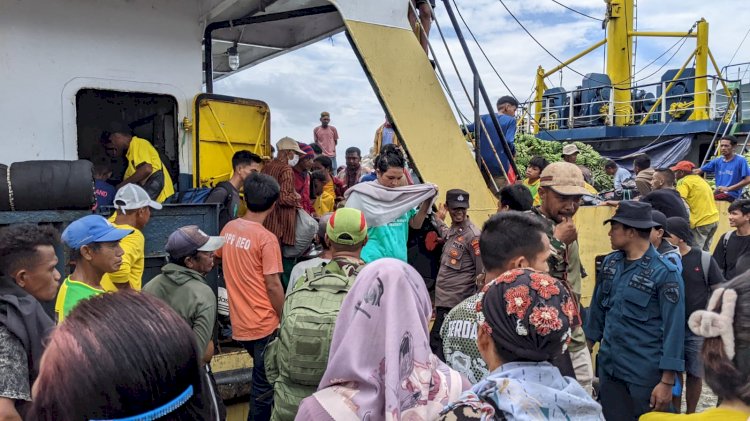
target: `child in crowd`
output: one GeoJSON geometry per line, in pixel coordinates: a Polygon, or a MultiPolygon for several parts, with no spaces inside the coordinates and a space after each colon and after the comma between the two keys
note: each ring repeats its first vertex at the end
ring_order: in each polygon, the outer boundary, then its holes
{"type": "Polygon", "coordinates": [[[533,198],[533,206],[537,206],[541,205],[541,200],[538,191],[542,171],[544,170],[549,163],[546,159],[540,156],[535,156],[530,161],[526,170],[526,179],[523,180],[522,184],[530,190],[533,198]]]}

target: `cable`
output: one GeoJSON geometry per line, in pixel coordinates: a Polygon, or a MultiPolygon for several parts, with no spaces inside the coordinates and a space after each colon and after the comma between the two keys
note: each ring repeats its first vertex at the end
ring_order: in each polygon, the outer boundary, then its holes
{"type": "MultiPolygon", "coordinates": [[[[586,75],[582,73],[567,65],[549,50],[539,41],[534,37],[531,33],[520,21],[511,11],[507,6],[503,0],[498,0],[500,3],[514,20],[535,43],[560,64],[571,71],[583,77],[586,77],[586,75]]],[[[590,79],[603,84],[607,84],[606,81],[597,80],[593,78],[590,79]]]]}
{"type": "Polygon", "coordinates": [[[737,48],[733,54],[731,58],[727,67],[732,63],[735,58],[741,47],[744,43],[750,33],[750,28],[749,28],[742,40],[739,44],[737,48]]]}
{"type": "Polygon", "coordinates": [[[603,22],[603,19],[597,18],[584,13],[570,7],[555,0],[551,0],[552,2],[557,4],[573,12],[585,17],[601,22],[603,22]]]}
{"type": "MultiPolygon", "coordinates": [[[[632,86],[636,84],[650,78],[662,70],[666,65],[670,63],[672,59],[676,56],[685,44],[688,38],[683,36],[682,43],[678,49],[674,52],[670,58],[661,65],[658,69],[647,76],[632,82],[632,86]]],[[[643,71],[645,68],[649,66],[646,66],[640,70],[643,71]]],[[[678,44],[680,41],[678,39],[678,44]]]]}
{"type": "Polygon", "coordinates": [[[463,23],[471,37],[490,66],[504,87],[506,88],[510,95],[516,98],[516,96],[509,87],[500,75],[498,71],[495,67],[482,47],[473,32],[470,28],[463,16],[455,0],[452,1],[459,17],[463,23]]]}
{"type": "MultiPolygon", "coordinates": [[[[435,24],[437,29],[453,67],[456,73],[456,75],[463,89],[465,94],[469,98],[469,102],[474,108],[474,105],[471,100],[468,91],[453,57],[451,53],[446,40],[443,32],[437,19],[434,19],[435,24]]],[[[429,37],[427,37],[428,41],[428,45],[433,54],[433,58],[437,64],[437,57],[434,49],[429,41],[429,37]]],[[[416,8],[415,10],[414,5],[410,1],[410,6],[412,9],[413,13],[417,13],[416,8]]],[[[430,6],[431,10],[433,16],[436,16],[432,7],[429,3],[426,3],[430,6]]],[[[420,26],[422,33],[426,35],[425,29],[420,26]]],[[[438,65],[438,69],[442,74],[442,71],[438,65]]],[[[447,81],[443,75],[444,79],[447,81]]]]}
{"type": "MultiPolygon", "coordinates": [[[[689,34],[691,34],[697,25],[697,22],[688,31],[687,35],[680,38],[671,46],[654,59],[639,70],[632,74],[630,78],[634,78],[638,74],[642,72],[649,67],[655,63],[664,56],[668,53],[676,46],[682,42],[682,43],[676,52],[655,72],[645,77],[634,81],[630,83],[633,85],[649,78],[660,71],[662,69],[673,59],[686,42],[689,34]]],[[[618,85],[622,83],[627,82],[624,80],[614,85],[618,85]]],[[[623,89],[621,88],[614,88],[617,89],[623,89]]]]}
{"type": "MultiPolygon", "coordinates": [[[[491,61],[475,35],[464,18],[455,0],[453,0],[454,7],[461,21],[485,59],[492,69],[502,84],[507,90],[510,95],[517,99],[516,95],[514,93],[506,83],[491,61]]],[[[554,140],[558,140],[547,129],[543,128],[529,111],[528,116],[534,122],[554,140]]],[[[524,103],[527,103],[534,94],[533,85],[532,87],[532,91],[530,95],[524,103]]],[[[553,85],[551,81],[549,85],[553,85]]]]}

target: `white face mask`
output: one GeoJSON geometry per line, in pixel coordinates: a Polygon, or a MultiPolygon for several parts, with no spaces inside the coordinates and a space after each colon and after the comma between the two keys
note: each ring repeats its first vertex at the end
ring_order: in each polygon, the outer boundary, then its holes
{"type": "Polygon", "coordinates": [[[299,161],[299,157],[296,153],[295,155],[294,153],[293,158],[289,159],[288,162],[290,166],[295,166],[299,161]]]}

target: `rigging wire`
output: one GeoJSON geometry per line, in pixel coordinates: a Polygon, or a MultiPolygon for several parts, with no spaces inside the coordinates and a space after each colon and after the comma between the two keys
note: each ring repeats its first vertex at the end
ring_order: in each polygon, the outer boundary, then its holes
{"type": "Polygon", "coordinates": [[[552,2],[557,4],[562,7],[580,15],[603,23],[603,19],[598,18],[594,17],[575,9],[564,4],[556,0],[551,0],[552,2]]]}
{"type": "MultiPolygon", "coordinates": [[[[522,23],[512,12],[507,6],[503,0],[498,0],[508,13],[515,21],[534,42],[550,56],[560,64],[571,71],[583,77],[586,77],[586,75],[578,71],[570,66],[566,64],[555,55],[540,42],[522,23]]],[[[602,81],[596,80],[596,81],[603,84],[607,81],[602,81]]],[[[594,78],[591,78],[591,80],[595,80],[594,78]]]]}
{"type": "MultiPolygon", "coordinates": [[[[663,52],[658,56],[643,67],[631,75],[631,78],[634,78],[635,76],[654,64],[668,53],[679,44],[680,45],[677,51],[656,71],[647,76],[632,82],[631,81],[631,85],[642,81],[647,79],[651,77],[657,73],[667,65],[676,55],[686,42],[689,36],[697,26],[696,22],[688,31],[686,35],[680,38],[672,45],[663,52]]],[[[617,85],[625,82],[625,80],[613,85],[617,85]]]]}
{"type": "Polygon", "coordinates": [[[485,59],[488,63],[504,87],[506,88],[510,95],[516,98],[516,96],[500,75],[498,71],[495,67],[476,37],[464,18],[455,0],[452,1],[459,17],[463,23],[471,37],[474,41],[477,46],[485,59]]]}
{"type": "MultiPolygon", "coordinates": [[[[510,95],[515,98],[518,99],[515,94],[507,84],[491,61],[475,35],[464,18],[455,0],[453,0],[454,7],[460,19],[469,33],[474,42],[477,46],[485,59],[492,69],[502,84],[507,90],[510,95]]],[[[531,120],[536,123],[540,128],[546,132],[555,140],[557,140],[547,129],[543,128],[531,113],[530,111],[528,115],[531,120]]],[[[532,92],[524,103],[528,103],[528,102],[534,94],[533,85],[532,88],[532,92]]],[[[554,84],[548,79],[550,86],[554,84]]]]}
{"type": "MultiPolygon", "coordinates": [[[[462,78],[457,65],[452,55],[441,27],[437,19],[434,19],[435,24],[442,41],[452,65],[456,73],[456,75],[472,108],[474,107],[471,97],[462,78]]],[[[429,37],[427,37],[429,49],[432,51],[433,58],[441,74],[442,70],[437,62],[437,57],[434,49],[432,45],[429,41],[429,37]]],[[[414,5],[409,2],[413,12],[416,13],[414,5]]],[[[433,16],[436,16],[429,2],[428,3],[433,16]]],[[[424,28],[421,28],[424,35],[425,33],[424,28]]],[[[443,76],[446,82],[448,82],[444,75],[443,76]]]]}
{"type": "MultiPolygon", "coordinates": [[[[669,59],[662,64],[658,69],[647,76],[641,78],[632,82],[633,85],[648,79],[660,72],[664,67],[670,63],[679,52],[685,44],[687,40],[687,37],[684,37],[680,40],[678,40],[678,44],[681,40],[682,43],[675,52],[671,55],[669,59]]],[[[643,71],[645,68],[649,66],[646,66],[640,70],[643,71]]],[[[673,45],[670,49],[674,47],[673,45]]]]}
{"type": "Polygon", "coordinates": [[[731,65],[740,49],[750,34],[750,28],[748,28],[748,30],[741,41],[737,47],[730,60],[728,65],[727,66],[731,65]]]}

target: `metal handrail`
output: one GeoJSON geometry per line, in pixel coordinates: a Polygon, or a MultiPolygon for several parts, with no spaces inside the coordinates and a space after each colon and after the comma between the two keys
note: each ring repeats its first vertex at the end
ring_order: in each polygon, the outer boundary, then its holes
{"type": "MultiPolygon", "coordinates": [[[[678,109],[681,113],[692,113],[699,109],[708,111],[709,119],[714,119],[721,115],[724,120],[728,114],[724,110],[735,108],[740,104],[747,104],[750,100],[741,98],[739,90],[733,90],[731,95],[727,95],[724,89],[718,89],[718,83],[735,83],[739,81],[712,75],[704,76],[692,76],[634,86],[630,90],[640,90],[657,95],[659,89],[652,89],[661,87],[661,94],[648,99],[632,99],[627,102],[617,102],[611,94],[612,90],[621,88],[610,85],[585,88],[581,87],[573,90],[564,92],[566,103],[551,106],[550,102],[555,95],[546,95],[542,101],[542,117],[539,126],[554,130],[562,126],[567,121],[569,127],[576,127],[576,123],[585,120],[590,121],[600,119],[605,120],[601,125],[613,125],[613,114],[615,109],[622,110],[627,106],[632,125],[636,120],[643,122],[642,118],[648,116],[653,110],[635,112],[635,105],[647,101],[660,102],[660,109],[655,114],[659,115],[658,121],[663,123],[667,122],[667,115],[676,111],[668,109],[667,103],[678,98],[706,95],[710,96],[710,103],[705,107],[697,107],[690,101],[678,109]],[[610,91],[609,99],[594,102],[608,104],[606,112],[602,111],[598,113],[583,115],[575,115],[575,107],[584,106],[592,102],[574,104],[572,99],[576,94],[594,90],[610,91]],[[667,92],[667,86],[686,81],[696,80],[705,78],[713,81],[713,88],[706,91],[697,91],[681,94],[673,94],[674,87],[667,92]],[[568,117],[562,117],[563,111],[567,108],[568,117]]],[[[529,110],[540,101],[532,100],[521,105],[520,110],[529,110]]]]}

